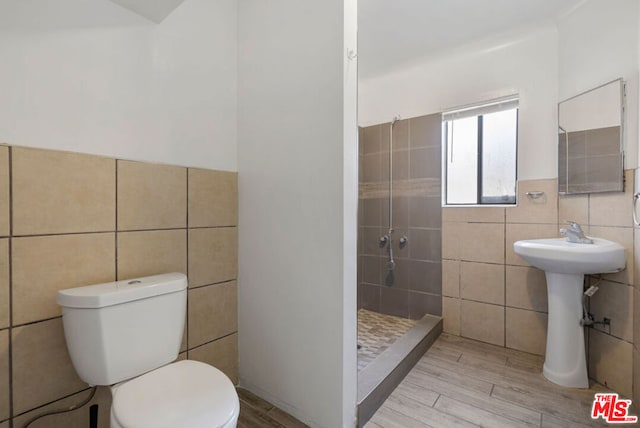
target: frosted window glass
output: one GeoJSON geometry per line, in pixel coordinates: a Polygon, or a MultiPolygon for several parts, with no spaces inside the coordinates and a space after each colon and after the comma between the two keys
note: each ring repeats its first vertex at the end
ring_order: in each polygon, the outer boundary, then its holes
{"type": "Polygon", "coordinates": [[[446,168],[447,174],[447,204],[475,204],[477,200],[477,177],[478,119],[476,115],[472,117],[448,121],[446,130],[447,140],[447,164],[446,168]]]}
{"type": "Polygon", "coordinates": [[[517,108],[483,115],[482,168],[482,203],[514,203],[516,187],[516,150],[517,128],[517,108]]]}

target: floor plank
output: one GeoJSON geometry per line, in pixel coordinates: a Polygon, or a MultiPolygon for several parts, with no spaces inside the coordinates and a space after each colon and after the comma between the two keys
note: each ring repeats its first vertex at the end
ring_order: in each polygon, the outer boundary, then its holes
{"type": "Polygon", "coordinates": [[[303,428],[307,427],[307,426],[293,417],[287,413],[276,407],[267,412],[268,416],[279,423],[286,428],[303,428]]]}
{"type": "Polygon", "coordinates": [[[372,418],[370,422],[365,425],[365,428],[369,428],[369,423],[376,424],[373,426],[384,428],[439,428],[436,426],[427,424],[404,414],[398,412],[388,407],[381,407],[372,418]]]}
{"type": "Polygon", "coordinates": [[[240,402],[240,413],[237,426],[240,428],[258,428],[262,427],[267,428],[282,428],[281,424],[275,421],[265,414],[254,408],[242,400],[240,402]]]}
{"type": "Polygon", "coordinates": [[[480,393],[460,387],[454,384],[444,382],[417,371],[405,379],[406,382],[417,382],[421,387],[434,392],[439,392],[441,395],[456,399],[463,402],[480,408],[491,409],[491,411],[500,415],[508,415],[515,419],[528,424],[538,425],[541,417],[541,413],[512,403],[495,398],[488,394],[480,393]]]}
{"type": "Polygon", "coordinates": [[[266,401],[249,391],[243,388],[237,388],[238,395],[240,399],[248,404],[252,407],[265,413],[272,409],[274,406],[270,403],[266,401]]]}
{"type": "Polygon", "coordinates": [[[435,408],[451,415],[454,415],[469,422],[485,427],[500,428],[538,428],[540,424],[540,417],[533,423],[526,423],[507,416],[509,415],[501,415],[451,398],[446,396],[441,396],[436,403],[435,408]]]}
{"type": "Polygon", "coordinates": [[[479,425],[468,422],[458,417],[440,411],[432,407],[426,406],[418,401],[399,394],[391,394],[384,404],[388,408],[404,415],[416,419],[424,425],[433,426],[434,428],[441,427],[458,427],[463,428],[478,427],[479,425]]]}
{"type": "Polygon", "coordinates": [[[590,413],[594,393],[610,391],[605,387],[594,382],[589,389],[564,388],[550,382],[542,376],[543,357],[479,342],[443,333],[372,418],[372,428],[391,428],[421,426],[445,427],[462,426],[549,428],[578,428],[607,426],[603,420],[591,420],[590,413]],[[423,425],[414,425],[416,420],[423,425]],[[434,403],[436,393],[438,397],[434,403]]]}
{"type": "Polygon", "coordinates": [[[239,428],[305,428],[307,426],[292,416],[251,392],[243,388],[236,388],[240,401],[240,413],[237,426],[239,428]]]}

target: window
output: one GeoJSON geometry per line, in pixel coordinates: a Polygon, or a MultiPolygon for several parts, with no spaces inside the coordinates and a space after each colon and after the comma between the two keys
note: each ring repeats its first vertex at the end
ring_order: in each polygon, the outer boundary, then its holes
{"type": "Polygon", "coordinates": [[[445,205],[471,205],[516,204],[517,142],[518,100],[515,96],[479,105],[447,112],[443,114],[443,131],[445,152],[444,156],[443,181],[445,185],[443,195],[445,205]]]}

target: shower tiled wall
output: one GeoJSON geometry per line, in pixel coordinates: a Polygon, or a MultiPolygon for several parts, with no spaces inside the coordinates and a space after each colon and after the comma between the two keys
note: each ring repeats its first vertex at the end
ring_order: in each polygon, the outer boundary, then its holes
{"type": "MultiPolygon", "coordinates": [[[[55,302],[56,291],[60,289],[174,271],[188,273],[189,280],[187,321],[180,357],[203,361],[218,366],[236,383],[237,375],[237,173],[127,161],[83,154],[15,147],[0,146],[0,428],[7,428],[12,418],[14,427],[22,427],[27,420],[48,410],[57,409],[82,401],[88,395],[87,386],[77,376],[70,362],[63,334],[60,309],[55,302]]],[[[76,411],[39,420],[31,427],[87,427],[88,406],[76,411]]],[[[100,405],[100,427],[109,427],[110,395],[108,389],[101,387],[92,402],[100,405]]]]}
{"type": "MultiPolygon", "coordinates": [[[[556,179],[542,180],[524,180],[519,182],[518,207],[444,208],[443,213],[443,306],[444,330],[449,333],[544,356],[546,344],[547,312],[547,293],[544,272],[532,267],[513,252],[513,242],[523,239],[557,237],[566,220],[574,220],[581,224],[587,234],[615,241],[626,247],[627,269],[619,273],[604,275],[599,285],[600,289],[590,300],[590,311],[596,319],[611,318],[611,325],[586,329],[589,375],[594,379],[627,396],[631,396],[632,387],[633,309],[634,260],[634,240],[631,215],[631,207],[634,184],[632,170],[625,173],[625,192],[567,196],[558,196],[556,179]],[[544,197],[532,200],[525,195],[527,191],[544,191],[544,197]]],[[[592,276],[589,281],[596,282],[592,276]]]]}
{"type": "Polygon", "coordinates": [[[386,314],[416,319],[428,314],[441,315],[441,285],[442,281],[441,246],[441,116],[437,114],[398,121],[394,127],[392,159],[392,175],[393,187],[392,212],[394,235],[395,280],[393,286],[384,285],[387,272],[387,252],[378,246],[378,239],[387,233],[389,218],[389,153],[390,123],[360,128],[360,158],[358,266],[358,295],[359,307],[386,314]],[[408,244],[404,249],[399,249],[399,239],[404,236],[408,237],[408,244]]]}

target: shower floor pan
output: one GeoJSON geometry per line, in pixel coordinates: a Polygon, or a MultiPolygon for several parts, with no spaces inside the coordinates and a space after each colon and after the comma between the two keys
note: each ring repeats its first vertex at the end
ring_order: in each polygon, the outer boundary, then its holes
{"type": "Polygon", "coordinates": [[[427,315],[417,321],[384,315],[360,309],[358,313],[358,343],[362,346],[358,351],[358,426],[361,427],[365,424],[442,332],[442,317],[427,315]]]}

